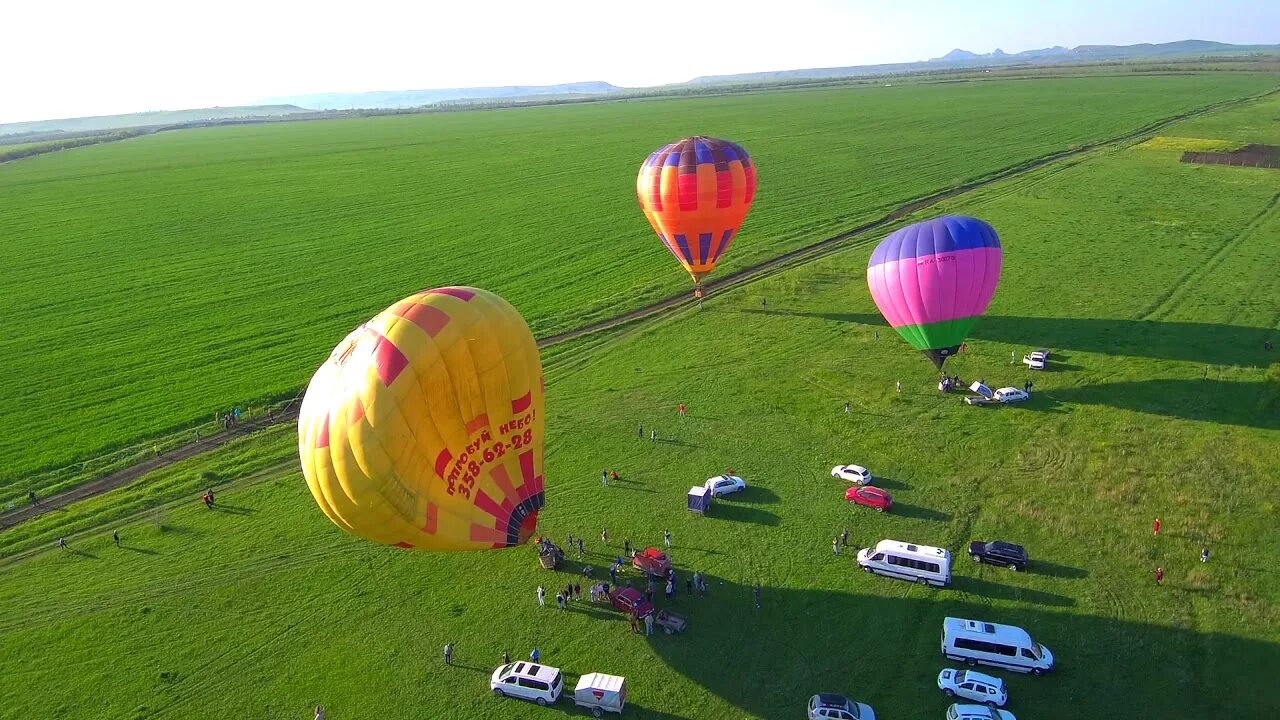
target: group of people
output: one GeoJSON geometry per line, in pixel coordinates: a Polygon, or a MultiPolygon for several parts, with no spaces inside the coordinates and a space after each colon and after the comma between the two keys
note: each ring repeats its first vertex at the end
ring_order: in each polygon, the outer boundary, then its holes
{"type": "Polygon", "coordinates": [[[609,483],[610,479],[616,481],[619,479],[619,475],[616,469],[612,470],[606,469],[602,469],[601,477],[603,486],[607,487],[609,483]]]}
{"type": "Polygon", "coordinates": [[[955,377],[944,375],[939,382],[939,391],[944,393],[948,392],[954,388],[965,387],[957,374],[955,377]]]}
{"type": "Polygon", "coordinates": [[[238,406],[233,408],[229,411],[224,413],[219,413],[218,421],[221,423],[225,430],[229,430],[234,427],[238,426],[239,421],[241,414],[241,410],[238,406]]]}

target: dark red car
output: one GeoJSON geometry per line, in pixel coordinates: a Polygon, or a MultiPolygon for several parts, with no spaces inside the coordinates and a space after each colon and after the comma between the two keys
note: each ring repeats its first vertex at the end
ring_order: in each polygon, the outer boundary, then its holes
{"type": "Polygon", "coordinates": [[[632,559],[632,566],[653,577],[666,578],[671,567],[669,559],[665,553],[653,547],[647,547],[641,552],[636,554],[632,559]]]}
{"type": "Polygon", "coordinates": [[[892,508],[892,499],[890,494],[884,490],[873,486],[855,486],[849,488],[845,494],[846,500],[853,503],[870,507],[875,509],[879,512],[884,512],[892,508]]]}
{"type": "Polygon", "coordinates": [[[622,588],[611,592],[610,597],[612,604],[617,608],[628,614],[635,613],[640,619],[654,612],[654,606],[637,590],[633,588],[622,588]]]}

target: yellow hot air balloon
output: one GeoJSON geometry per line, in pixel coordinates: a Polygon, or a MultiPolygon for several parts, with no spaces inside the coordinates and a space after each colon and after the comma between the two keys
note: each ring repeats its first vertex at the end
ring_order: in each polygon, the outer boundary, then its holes
{"type": "Polygon", "coordinates": [[[448,287],[421,291],[388,308],[346,336],[310,381],[299,416],[299,453],[305,477],[317,504],[336,525],[363,538],[394,546],[443,552],[509,547],[523,543],[533,534],[543,501],[544,392],[538,348],[526,323],[510,304],[492,292],[467,287],[448,287]]]}

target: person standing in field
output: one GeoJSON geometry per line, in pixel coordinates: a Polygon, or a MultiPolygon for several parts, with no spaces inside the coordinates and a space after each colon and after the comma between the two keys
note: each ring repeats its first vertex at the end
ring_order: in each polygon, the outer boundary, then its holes
{"type": "Polygon", "coordinates": [[[895,381],[896,392],[899,394],[903,393],[902,392],[902,387],[900,381],[895,381]]]}
{"type": "Polygon", "coordinates": [[[532,651],[530,655],[530,660],[535,663],[539,662],[540,658],[540,651],[535,647],[532,651]]]}
{"type": "Polygon", "coordinates": [[[57,547],[63,549],[67,549],[67,544],[64,537],[60,537],[57,543],[57,547]]]}
{"type": "Polygon", "coordinates": [[[653,633],[653,628],[654,622],[653,613],[649,613],[644,617],[645,631],[645,636],[651,636],[653,633]]]}
{"type": "Polygon", "coordinates": [[[115,546],[118,547],[120,546],[120,535],[118,529],[113,532],[113,541],[115,546]]]}
{"type": "Polygon", "coordinates": [[[670,549],[672,544],[671,541],[671,533],[669,529],[665,529],[664,532],[664,544],[667,549],[670,549]]]}
{"type": "Polygon", "coordinates": [[[607,546],[608,542],[608,538],[607,529],[602,529],[600,536],[602,544],[607,546]]]}
{"type": "Polygon", "coordinates": [[[1209,548],[1206,546],[1202,548],[1200,556],[1200,561],[1203,563],[1207,563],[1209,559],[1210,555],[1209,548]]]}
{"type": "Polygon", "coordinates": [[[510,663],[510,658],[508,652],[504,651],[501,656],[502,660],[502,663],[504,666],[510,663]]]}
{"type": "Polygon", "coordinates": [[[755,606],[757,609],[761,608],[761,597],[762,591],[759,582],[756,582],[753,588],[753,591],[755,606]]]}
{"type": "Polygon", "coordinates": [[[762,309],[767,309],[767,298],[763,297],[762,298],[762,309]]]}
{"type": "Polygon", "coordinates": [[[538,606],[543,608],[545,605],[545,590],[543,586],[539,585],[536,590],[538,606]]]}
{"type": "Polygon", "coordinates": [[[38,500],[35,491],[28,491],[28,498],[32,506],[38,506],[38,500]]]}
{"type": "Polygon", "coordinates": [[[313,720],[325,720],[325,711],[322,705],[316,705],[314,712],[314,716],[313,720]]]}
{"type": "Polygon", "coordinates": [[[650,433],[650,437],[651,443],[656,443],[657,437],[656,429],[651,429],[650,433]]]}
{"type": "Polygon", "coordinates": [[[832,546],[833,552],[833,556],[838,557],[840,548],[839,541],[839,537],[833,537],[832,546]]]}
{"type": "Polygon", "coordinates": [[[686,414],[686,408],[684,403],[680,403],[678,406],[678,413],[680,418],[685,418],[686,414]]]}
{"type": "Polygon", "coordinates": [[[1164,578],[1164,572],[1162,567],[1157,567],[1154,574],[1156,585],[1161,586],[1164,578]]]}
{"type": "Polygon", "coordinates": [[[454,651],[454,647],[452,643],[447,643],[444,647],[444,661],[446,665],[451,665],[452,663],[454,651]]]}
{"type": "Polygon", "coordinates": [[[851,404],[848,400],[844,404],[844,412],[848,415],[851,411],[851,404]]]}
{"type": "Polygon", "coordinates": [[[840,537],[841,545],[847,547],[848,529],[843,529],[840,537]]]}
{"type": "Polygon", "coordinates": [[[639,633],[640,631],[638,615],[635,611],[629,612],[630,619],[630,623],[631,629],[633,633],[639,633]]]}
{"type": "Polygon", "coordinates": [[[607,487],[608,485],[608,473],[607,469],[602,469],[602,476],[601,474],[602,482],[602,486],[607,487]]]}
{"type": "Polygon", "coordinates": [[[641,422],[639,425],[638,423],[638,437],[642,440],[644,436],[643,425],[641,422]]]}
{"type": "Polygon", "coordinates": [[[632,557],[632,549],[631,544],[628,537],[627,539],[624,539],[624,543],[623,547],[624,551],[624,557],[632,557]]]}
{"type": "Polygon", "coordinates": [[[1160,532],[1161,523],[1159,518],[1156,517],[1153,524],[1153,535],[1158,536],[1160,532]]]}

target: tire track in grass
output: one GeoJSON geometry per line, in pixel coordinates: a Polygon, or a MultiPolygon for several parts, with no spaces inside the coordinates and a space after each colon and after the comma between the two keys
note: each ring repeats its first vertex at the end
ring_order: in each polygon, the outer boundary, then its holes
{"type": "MultiPolygon", "coordinates": [[[[1003,181],[1026,176],[1054,163],[1074,158],[1081,158],[1067,165],[1071,168],[1089,154],[1118,148],[1146,140],[1165,127],[1205,114],[1254,102],[1280,93],[1279,87],[1261,93],[1214,103],[1158,120],[1120,135],[1053,152],[902,204],[879,218],[813,244],[787,252],[704,284],[709,300],[712,293],[733,289],[850,248],[864,246],[877,239],[866,235],[891,227],[915,214],[947,200],[971,193],[1003,181]]],[[[537,345],[541,349],[649,319],[665,318],[682,309],[688,310],[693,304],[690,294],[683,293],[623,314],[539,339],[537,345]]],[[[147,472],[176,462],[170,456],[149,464],[125,469],[94,482],[91,491],[80,487],[49,498],[47,502],[61,502],[63,506],[125,485],[147,472]]],[[[4,528],[11,527],[26,519],[16,514],[4,517],[4,528]]],[[[621,336],[606,339],[591,349],[604,349],[615,343],[621,336]]],[[[193,448],[183,456],[188,457],[207,452],[211,447],[193,448]]],[[[572,364],[572,358],[566,358],[563,364],[557,364],[557,370],[572,364]]]]}
{"type": "Polygon", "coordinates": [[[1280,200],[1280,191],[1272,196],[1270,200],[1245,226],[1241,231],[1223,243],[1202,263],[1193,265],[1165,292],[1158,296],[1138,319],[1143,321],[1161,320],[1178,307],[1186,289],[1198,285],[1211,274],[1241,245],[1274,215],[1280,200]]]}

